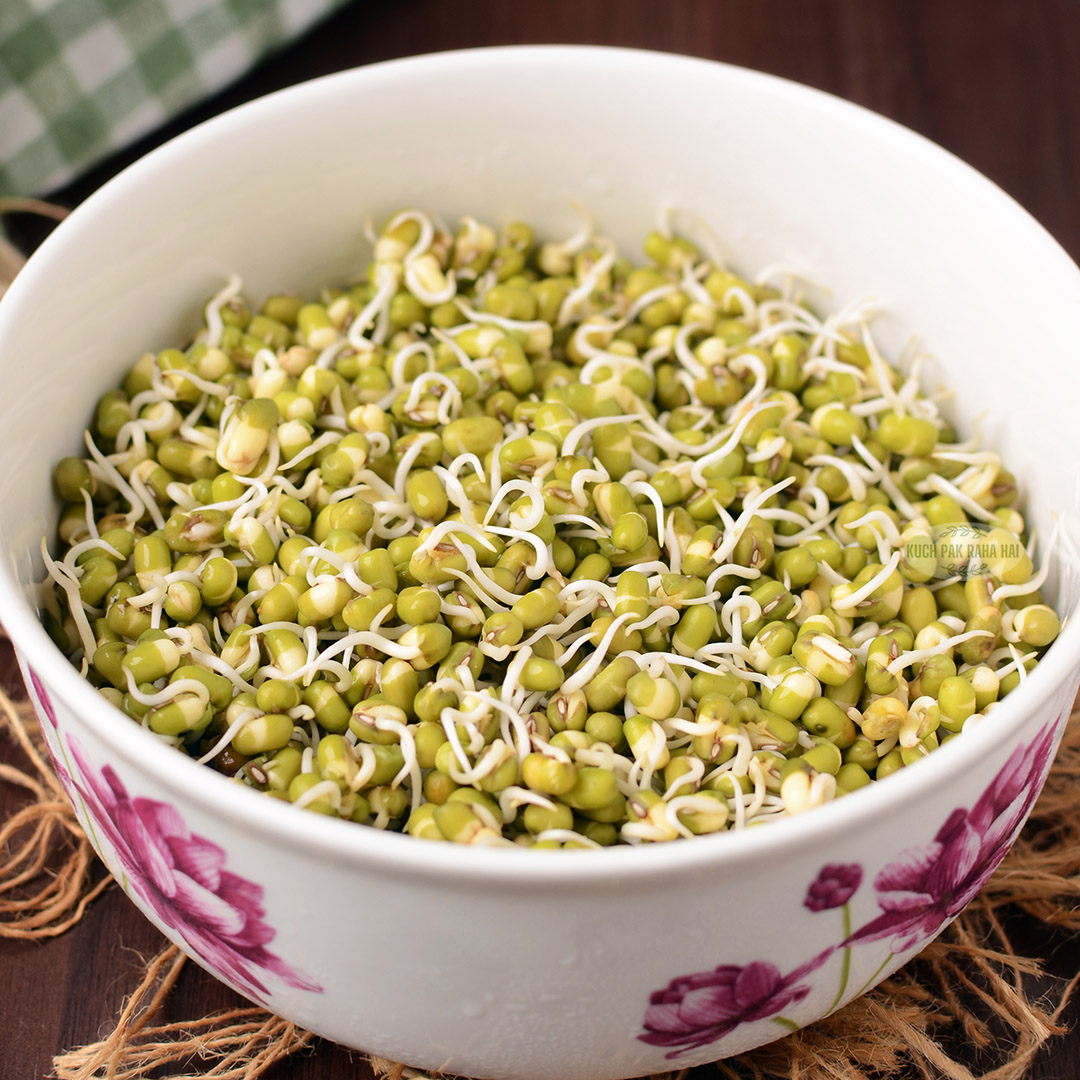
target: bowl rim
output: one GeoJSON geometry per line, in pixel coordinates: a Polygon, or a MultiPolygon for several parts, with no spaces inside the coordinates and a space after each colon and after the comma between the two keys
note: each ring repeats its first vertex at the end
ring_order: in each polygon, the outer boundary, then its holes
{"type": "MultiPolygon", "coordinates": [[[[1067,618],[1061,634],[1030,677],[973,730],[936,751],[914,769],[905,769],[857,794],[769,827],[697,837],[693,841],[610,848],[548,858],[531,851],[416,842],[414,838],[312,814],[304,815],[277,800],[261,798],[177,752],[141,727],[118,723],[119,714],[72,666],[45,632],[8,560],[0,568],[0,614],[19,656],[115,756],[164,791],[206,814],[222,817],[251,835],[358,869],[377,869],[443,883],[480,881],[532,888],[541,881],[599,887],[717,866],[743,865],[774,858],[823,840],[857,821],[862,825],[903,811],[975,766],[1021,729],[1030,713],[1046,712],[1051,697],[1075,680],[1080,662],[1080,619],[1067,618]]],[[[580,45],[516,45],[454,50],[389,60],[318,77],[269,94],[226,111],[167,141],[117,174],[72,211],[29,260],[0,305],[0,343],[24,293],[31,294],[63,254],[64,245],[98,212],[123,202],[127,194],[231,128],[241,129],[285,100],[319,99],[344,87],[407,82],[414,72],[452,74],[462,68],[522,69],[525,64],[555,72],[583,62],[623,71],[678,67],[679,75],[745,89],[801,111],[824,115],[898,147],[904,154],[998,211],[1003,225],[1022,232],[1047,264],[1059,263],[1061,274],[1073,277],[1080,303],[1080,270],[1052,236],[1018,203],[985,176],[924,136],[854,103],[788,79],[718,61],[641,49],[580,45]]]]}

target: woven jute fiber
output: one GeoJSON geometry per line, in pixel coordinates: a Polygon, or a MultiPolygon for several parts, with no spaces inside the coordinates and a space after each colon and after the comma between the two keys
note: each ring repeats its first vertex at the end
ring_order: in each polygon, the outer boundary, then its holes
{"type": "MultiPolygon", "coordinates": [[[[1063,1030],[1059,1020],[1074,984],[1044,979],[1039,958],[1018,953],[1009,939],[1007,916],[1020,911],[1056,931],[1080,929],[1080,709],[1071,722],[1042,795],[1020,839],[979,896],[934,944],[890,979],[825,1020],[774,1043],[713,1066],[724,1080],[1021,1080],[1039,1048],[1063,1030]],[[986,1064],[975,1072],[968,1063],[975,1057],[986,1064]]],[[[312,1034],[255,1006],[235,1009],[165,1024],[157,1019],[187,960],[171,945],[148,962],[108,1036],[55,1057],[55,1076],[63,1080],[139,1080],[150,1076],[182,1080],[251,1080],[303,1048],[317,1055],[321,1044],[312,1034]]],[[[18,744],[4,756],[19,759],[19,765],[0,765],[0,783],[18,786],[26,797],[19,809],[0,827],[0,936],[30,940],[52,937],[72,927],[109,881],[94,871],[94,856],[50,768],[29,706],[0,693],[0,739],[18,744]]],[[[427,1075],[397,1063],[370,1058],[375,1076],[395,1080],[427,1075]]],[[[664,1075],[673,1080],[686,1072],[664,1075]]]]}

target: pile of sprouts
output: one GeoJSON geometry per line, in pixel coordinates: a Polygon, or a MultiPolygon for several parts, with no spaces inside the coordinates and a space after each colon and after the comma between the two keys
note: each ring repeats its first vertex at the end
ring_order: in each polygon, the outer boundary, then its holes
{"type": "Polygon", "coordinates": [[[988,714],[1030,671],[1061,626],[1042,598],[1013,478],[995,453],[958,437],[920,386],[920,355],[908,356],[903,374],[883,358],[869,329],[874,305],[856,302],[822,317],[800,296],[798,278],[778,267],[746,280],[665,226],[645,238],[645,263],[635,266],[587,222],[567,241],[539,243],[520,221],[497,230],[468,217],[453,235],[436,216],[410,208],[372,232],[373,259],[361,281],[308,298],[276,294],[257,306],[235,277],[205,305],[203,326],[187,346],[144,355],[97,405],[81,457],[61,459],[54,472],[62,509],[55,558],[44,543],[46,626],[73,663],[131,720],[237,782],[306,810],[437,841],[577,848],[656,842],[743,827],[806,811],[908,767],[988,714]]]}

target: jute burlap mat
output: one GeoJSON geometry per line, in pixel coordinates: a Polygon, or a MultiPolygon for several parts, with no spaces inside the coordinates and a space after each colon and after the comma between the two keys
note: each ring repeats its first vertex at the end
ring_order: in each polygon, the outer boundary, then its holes
{"type": "MultiPolygon", "coordinates": [[[[1010,913],[1023,912],[1051,928],[1080,931],[1080,721],[1075,713],[1042,795],[1020,839],[981,894],[936,942],[889,980],[829,1018],[784,1039],[714,1066],[725,1080],[939,1080],[1019,1080],[1046,1040],[1064,1031],[1058,1020],[1077,979],[1038,994],[1035,983],[1045,986],[1040,959],[1015,951],[1004,921],[1010,913]],[[987,1065],[976,1073],[949,1049],[964,1046],[964,1062],[972,1059],[971,1048],[987,1065]]],[[[320,1045],[312,1034],[257,1007],[238,1008],[168,1024],[155,1021],[187,960],[171,945],[147,963],[142,981],[129,996],[108,1037],[58,1055],[53,1062],[58,1080],[141,1080],[149,1075],[166,1075],[172,1080],[251,1080],[307,1045],[317,1056],[320,1045]]],[[[22,766],[0,764],[0,783],[21,787],[26,801],[0,828],[0,936],[32,940],[56,936],[77,923],[88,905],[110,882],[94,872],[93,853],[49,766],[28,704],[12,702],[0,689],[0,738],[16,742],[22,766]]],[[[371,1058],[376,1076],[396,1080],[425,1075],[397,1063],[371,1058]]]]}

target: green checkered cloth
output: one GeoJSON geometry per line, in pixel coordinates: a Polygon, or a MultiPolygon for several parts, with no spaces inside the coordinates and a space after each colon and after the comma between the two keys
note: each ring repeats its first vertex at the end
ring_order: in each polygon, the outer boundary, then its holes
{"type": "Polygon", "coordinates": [[[165,120],[236,79],[267,54],[300,33],[347,0],[0,0],[0,196],[41,194],[60,187],[104,157],[159,126],[165,120]]]}

